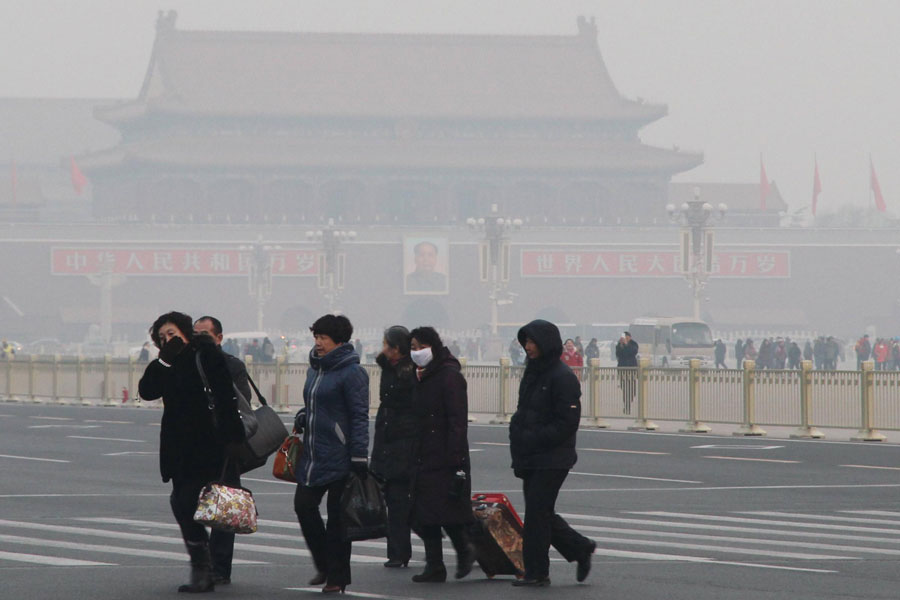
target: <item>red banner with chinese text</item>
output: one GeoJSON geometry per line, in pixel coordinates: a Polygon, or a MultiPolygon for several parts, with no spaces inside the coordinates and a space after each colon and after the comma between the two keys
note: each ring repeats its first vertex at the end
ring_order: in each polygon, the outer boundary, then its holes
{"type": "MultiPolygon", "coordinates": [[[[636,251],[598,250],[594,251],[521,249],[521,277],[681,277],[678,253],[661,251],[636,251]]],[[[790,253],[786,251],[715,251],[710,277],[790,278],[790,253]]]]}
{"type": "MultiPolygon", "coordinates": [[[[83,248],[57,247],[51,249],[51,273],[55,275],[87,275],[99,273],[108,269],[111,273],[134,276],[247,276],[253,251],[230,249],[163,248],[83,248]]],[[[306,250],[273,249],[268,252],[273,276],[316,276],[318,272],[317,250],[306,250]]]]}

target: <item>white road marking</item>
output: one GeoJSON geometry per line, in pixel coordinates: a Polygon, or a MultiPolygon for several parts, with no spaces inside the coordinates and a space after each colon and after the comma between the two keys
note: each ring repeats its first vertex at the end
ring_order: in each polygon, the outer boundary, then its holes
{"type": "Polygon", "coordinates": [[[855,514],[862,514],[878,516],[887,516],[900,518],[900,512],[877,510],[845,510],[840,512],[855,514]]]}
{"type": "Polygon", "coordinates": [[[497,446],[509,446],[509,444],[508,443],[486,442],[476,442],[474,443],[478,445],[497,446]]]}
{"type": "Polygon", "coordinates": [[[700,481],[684,480],[651,477],[633,476],[614,474],[604,474],[580,472],[570,472],[570,475],[588,476],[599,477],[619,478],[643,480],[660,481],[682,483],[689,483],[700,484],[704,482],[700,481]]]}
{"type": "Polygon", "coordinates": [[[738,457],[715,456],[707,455],[702,458],[725,460],[746,461],[777,463],[794,464],[799,463],[802,461],[790,460],[769,459],[738,457]]]}
{"type": "Polygon", "coordinates": [[[80,566],[116,566],[116,563],[110,563],[51,557],[29,554],[13,553],[4,551],[0,551],[0,560],[8,560],[12,561],[53,566],[82,567],[80,566]]]}
{"type": "Polygon", "coordinates": [[[671,454],[667,452],[645,451],[626,450],[614,449],[590,448],[577,448],[577,451],[605,452],[612,453],[625,453],[630,454],[653,455],[668,455],[671,454]]]}
{"type": "Polygon", "coordinates": [[[771,529],[755,527],[720,525],[711,523],[695,523],[680,521],[667,521],[606,516],[568,514],[563,512],[561,516],[574,522],[580,521],[597,522],[611,522],[618,525],[640,525],[678,529],[692,529],[706,531],[725,531],[738,533],[744,535],[759,535],[782,536],[819,539],[824,538],[888,544],[895,544],[900,543],[898,539],[858,535],[821,532],[795,531],[784,529],[771,529]]]}
{"type": "Polygon", "coordinates": [[[719,551],[734,554],[744,554],[754,556],[765,556],[798,560],[852,560],[857,558],[852,556],[786,552],[777,551],[770,549],[755,549],[732,546],[726,546],[703,544],[694,544],[653,540],[624,539],[611,537],[592,537],[593,540],[600,542],[610,542],[625,545],[640,545],[645,546],[668,547],[687,550],[719,551]]]}
{"type": "MultiPolygon", "coordinates": [[[[175,560],[183,563],[187,557],[186,552],[170,552],[132,548],[121,546],[100,545],[35,538],[30,538],[22,536],[0,535],[0,541],[8,543],[41,547],[67,549],[92,552],[105,553],[175,560]]],[[[269,564],[262,561],[255,561],[239,559],[233,559],[233,564],[269,564]]]]}
{"type": "Polygon", "coordinates": [[[102,456],[113,456],[136,455],[156,455],[159,453],[155,451],[122,451],[124,452],[106,453],[102,456]]]}
{"type": "Polygon", "coordinates": [[[842,521],[886,525],[895,525],[900,527],[900,521],[893,519],[875,519],[820,515],[801,513],[797,513],[778,511],[739,511],[739,514],[748,514],[762,516],[767,516],[804,519],[814,519],[824,521],[842,521]]]}
{"type": "Polygon", "coordinates": [[[27,427],[30,429],[42,429],[57,428],[80,429],[89,429],[100,428],[100,425],[87,425],[65,424],[48,424],[44,425],[32,425],[27,427]]]}
{"type": "Polygon", "coordinates": [[[767,450],[784,448],[784,446],[773,446],[751,445],[744,445],[712,444],[707,444],[705,445],[691,446],[692,449],[729,449],[752,450],[767,450]]]}
{"type": "Polygon", "coordinates": [[[74,420],[74,418],[64,417],[41,416],[29,416],[33,419],[46,420],[70,421],[74,420]]]}
{"type": "Polygon", "coordinates": [[[861,527],[849,525],[836,525],[824,523],[803,523],[791,521],[786,521],[733,517],[718,515],[708,515],[659,511],[628,511],[632,514],[702,520],[753,524],[774,525],[803,528],[842,530],[893,535],[900,535],[900,529],[861,527]]]}
{"type": "Polygon", "coordinates": [[[900,470],[900,467],[879,466],[871,465],[864,465],[846,464],[844,465],[838,465],[839,467],[854,468],[870,469],[889,470],[900,470]]]}
{"type": "MultiPolygon", "coordinates": [[[[759,531],[747,528],[722,528],[741,530],[745,532],[744,537],[717,535],[694,534],[682,532],[671,532],[643,529],[636,529],[609,527],[602,527],[579,524],[578,531],[617,534],[633,536],[655,537],[745,543],[743,544],[769,545],[815,549],[843,552],[854,552],[892,556],[900,555],[900,549],[878,548],[871,546],[849,546],[841,544],[827,544],[792,540],[788,541],[763,538],[757,540],[746,535],[764,534],[764,530],[759,531]]],[[[831,537],[820,533],[802,532],[780,532],[793,537],[812,537],[817,539],[823,537],[831,537]]],[[[896,544],[897,540],[881,538],[864,538],[865,541],[873,541],[889,544],[896,544]]],[[[842,537],[863,537],[861,536],[838,536],[842,537]]]]}
{"type": "MultiPolygon", "coordinates": [[[[344,591],[341,596],[353,596],[365,598],[372,598],[380,600],[424,600],[415,597],[397,596],[368,593],[349,591],[344,591]]],[[[315,592],[321,592],[321,588],[315,587],[288,587],[290,588],[283,588],[288,591],[315,592]]]]}
{"type": "Polygon", "coordinates": [[[85,436],[80,436],[70,435],[66,438],[79,439],[89,440],[110,441],[124,442],[139,443],[145,443],[145,440],[132,439],[116,438],[99,437],[85,436]]]}
{"type": "Polygon", "coordinates": [[[257,478],[241,477],[242,482],[246,481],[264,483],[277,484],[294,486],[298,485],[294,482],[290,482],[282,480],[276,479],[265,479],[257,478]]]}
{"type": "Polygon", "coordinates": [[[128,421],[106,420],[95,420],[85,419],[84,422],[87,423],[93,423],[116,424],[134,424],[134,421],[128,421]]]}
{"type": "Polygon", "coordinates": [[[0,454],[0,458],[4,458],[24,460],[39,461],[43,462],[66,463],[71,462],[67,460],[55,459],[41,458],[20,456],[14,455],[10,455],[0,454]]]}

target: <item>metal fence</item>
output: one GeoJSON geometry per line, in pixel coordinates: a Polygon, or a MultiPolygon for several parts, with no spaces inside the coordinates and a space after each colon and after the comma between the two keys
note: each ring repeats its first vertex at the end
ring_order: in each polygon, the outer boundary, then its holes
{"type": "MultiPolygon", "coordinates": [[[[656,421],[682,421],[684,431],[709,431],[708,423],[737,425],[736,434],[765,435],[764,426],[796,426],[795,437],[824,437],[819,428],[851,428],[860,431],[855,439],[877,441],[885,438],[877,430],[900,430],[900,371],[873,371],[873,362],[865,363],[860,371],[813,371],[809,362],[804,362],[800,370],[756,370],[753,361],[745,361],[743,369],[699,369],[699,361],[688,368],[656,368],[643,359],[637,368],[600,367],[596,360],[589,366],[575,370],[582,384],[582,415],[591,426],[607,427],[606,419],[633,419],[631,429],[656,430],[656,421]]],[[[99,405],[157,406],[156,402],[145,402],[138,398],[137,385],[145,365],[132,359],[43,356],[18,356],[0,363],[0,400],[20,402],[99,405]]],[[[496,365],[463,364],[463,373],[468,383],[469,414],[505,423],[515,410],[523,368],[503,359],[496,365]]],[[[262,392],[276,409],[289,413],[302,405],[302,391],[308,367],[306,363],[289,363],[279,360],[273,363],[250,363],[247,368],[262,392]]],[[[380,368],[373,364],[363,365],[370,377],[370,406],[373,414],[377,410],[380,368]]]]}

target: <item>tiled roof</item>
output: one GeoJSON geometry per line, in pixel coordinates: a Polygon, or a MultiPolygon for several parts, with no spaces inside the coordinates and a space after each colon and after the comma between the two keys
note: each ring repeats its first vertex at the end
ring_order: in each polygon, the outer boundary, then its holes
{"type": "Polygon", "coordinates": [[[174,17],[161,19],[143,88],[136,100],[98,111],[98,117],[113,123],[153,113],[214,116],[357,117],[468,119],[563,119],[647,123],[666,115],[666,106],[625,99],[615,89],[596,42],[596,27],[580,18],[579,32],[571,36],[530,36],[234,32],[184,31],[174,28],[174,17]]]}

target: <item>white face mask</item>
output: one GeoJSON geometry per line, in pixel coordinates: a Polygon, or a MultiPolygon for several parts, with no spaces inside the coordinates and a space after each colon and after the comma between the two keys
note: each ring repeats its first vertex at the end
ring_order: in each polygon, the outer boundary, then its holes
{"type": "Polygon", "coordinates": [[[423,368],[427,366],[431,362],[433,357],[432,350],[429,346],[420,350],[411,351],[410,356],[413,361],[418,367],[423,368]]]}

